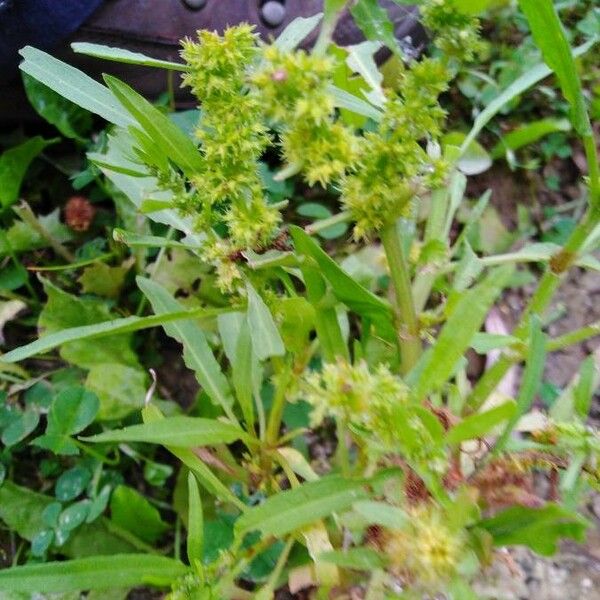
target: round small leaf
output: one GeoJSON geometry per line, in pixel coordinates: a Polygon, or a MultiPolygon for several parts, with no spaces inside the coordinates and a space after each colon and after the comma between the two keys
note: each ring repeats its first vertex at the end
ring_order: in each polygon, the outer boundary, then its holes
{"type": "Polygon", "coordinates": [[[2,442],[5,446],[9,447],[14,445],[26,438],[37,426],[39,421],[39,413],[35,410],[29,410],[24,412],[11,422],[2,433],[2,442]]]}
{"type": "Polygon", "coordinates": [[[52,543],[54,539],[54,532],[49,529],[38,532],[32,540],[31,545],[31,551],[34,556],[39,557],[44,556],[46,552],[52,543]]]}
{"type": "Polygon", "coordinates": [[[54,528],[58,525],[58,519],[60,514],[62,510],[62,504],[59,502],[51,502],[42,512],[42,519],[45,525],[49,527],[54,528]]]}
{"type": "Polygon", "coordinates": [[[84,523],[89,512],[91,502],[88,500],[83,500],[72,505],[65,509],[61,514],[59,518],[59,528],[63,530],[69,531],[73,530],[83,523],[84,523]]]}
{"type": "Polygon", "coordinates": [[[100,405],[98,397],[93,393],[80,386],[73,386],[65,389],[58,394],[54,400],[50,409],[48,420],[48,428],[47,433],[61,433],[67,435],[73,435],[80,432],[92,423],[99,409],[100,405]]]}
{"type": "Polygon", "coordinates": [[[90,523],[99,517],[105,510],[107,506],[110,497],[111,489],[111,485],[105,485],[100,492],[91,502],[89,506],[89,510],[86,518],[86,522],[90,523]]]}
{"type": "Polygon", "coordinates": [[[90,471],[82,467],[75,467],[62,474],[56,482],[55,491],[56,498],[61,501],[69,501],[74,499],[84,491],[91,478],[90,471]]]}

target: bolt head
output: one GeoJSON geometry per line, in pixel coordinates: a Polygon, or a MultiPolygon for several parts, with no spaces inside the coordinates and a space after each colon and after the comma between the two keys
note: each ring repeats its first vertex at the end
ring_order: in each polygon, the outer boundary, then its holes
{"type": "Polygon", "coordinates": [[[184,4],[189,8],[193,10],[198,10],[202,8],[206,5],[207,0],[183,0],[184,4]]]}

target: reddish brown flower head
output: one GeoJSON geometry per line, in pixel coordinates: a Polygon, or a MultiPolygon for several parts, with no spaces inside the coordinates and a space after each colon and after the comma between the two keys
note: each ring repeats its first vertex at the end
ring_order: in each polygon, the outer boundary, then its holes
{"type": "Polygon", "coordinates": [[[64,211],[65,221],[68,226],[75,231],[80,232],[84,232],[88,230],[94,218],[96,212],[95,208],[88,199],[82,196],[72,196],[67,202],[64,211]]]}

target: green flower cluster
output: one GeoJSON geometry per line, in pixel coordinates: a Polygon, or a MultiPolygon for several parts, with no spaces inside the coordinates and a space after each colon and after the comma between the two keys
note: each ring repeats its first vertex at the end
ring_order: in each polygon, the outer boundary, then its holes
{"type": "Polygon", "coordinates": [[[270,141],[264,118],[261,99],[248,88],[248,74],[259,57],[257,38],[252,26],[243,24],[226,30],[222,36],[210,31],[198,31],[198,42],[188,39],[183,42],[182,56],[190,68],[184,77],[184,85],[189,86],[202,103],[202,116],[195,133],[201,144],[200,151],[203,158],[203,168],[191,180],[194,192],[179,196],[178,207],[184,212],[194,215],[197,228],[209,232],[203,257],[217,267],[221,289],[230,292],[241,277],[239,269],[228,257],[243,249],[264,247],[274,235],[280,220],[279,212],[266,203],[257,163],[270,141]],[[214,227],[225,223],[229,234],[227,241],[214,234],[214,227]]]}
{"type": "Polygon", "coordinates": [[[449,519],[441,510],[431,504],[409,509],[406,527],[398,530],[389,530],[385,538],[384,548],[389,558],[392,570],[404,578],[417,581],[428,590],[439,591],[441,586],[456,575],[468,550],[464,530],[448,527],[449,519]]]}
{"type": "Polygon", "coordinates": [[[324,186],[340,178],[348,167],[354,163],[358,149],[358,141],[353,132],[335,120],[334,100],[328,89],[332,76],[334,65],[332,59],[307,54],[303,51],[288,53],[282,52],[275,46],[269,46],[264,49],[262,67],[252,76],[252,83],[261,96],[267,116],[281,131],[281,143],[284,159],[294,172],[302,171],[309,186],[318,183],[324,186]]]}
{"type": "Polygon", "coordinates": [[[430,156],[423,147],[422,140],[433,140],[441,134],[441,127],[445,114],[437,98],[447,87],[450,75],[442,62],[434,59],[424,59],[405,70],[401,77],[399,95],[389,97],[385,105],[385,112],[377,131],[365,134],[356,168],[342,179],[342,201],[355,220],[354,234],[357,239],[364,238],[393,222],[410,208],[411,200],[427,186],[434,186],[442,184],[446,171],[444,161],[435,155],[430,156]]]}
{"type": "Polygon", "coordinates": [[[447,58],[454,58],[461,62],[468,62],[473,60],[477,54],[483,51],[484,45],[479,37],[480,24],[477,18],[460,11],[453,0],[429,0],[420,7],[422,22],[427,29],[434,34],[433,43],[447,58]]]}
{"type": "Polygon", "coordinates": [[[339,360],[335,363],[327,363],[322,371],[308,374],[302,387],[303,398],[313,406],[312,417],[313,424],[320,424],[325,416],[337,417],[373,431],[385,414],[389,414],[395,404],[407,402],[408,388],[400,379],[392,374],[386,366],[382,365],[372,374],[364,360],[354,366],[343,360],[339,360]]]}
{"type": "Polygon", "coordinates": [[[171,591],[166,597],[166,600],[220,600],[222,595],[203,583],[198,576],[191,573],[178,579],[173,583],[171,591]]]}

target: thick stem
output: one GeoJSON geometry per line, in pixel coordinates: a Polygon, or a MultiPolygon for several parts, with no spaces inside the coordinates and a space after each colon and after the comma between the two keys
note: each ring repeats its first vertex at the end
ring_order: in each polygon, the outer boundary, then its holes
{"type": "Polygon", "coordinates": [[[421,342],[419,336],[419,325],[414,303],[408,265],[396,227],[395,223],[385,227],[381,233],[381,239],[386,254],[395,295],[395,306],[398,322],[396,328],[401,355],[401,373],[406,374],[415,366],[422,352],[421,342]]]}
{"type": "MultiPolygon", "coordinates": [[[[265,439],[268,446],[275,447],[279,438],[279,432],[286,402],[286,392],[291,379],[291,371],[287,365],[282,365],[277,377],[277,385],[272,405],[269,415],[265,439]]],[[[280,362],[273,359],[274,364],[280,362]]]]}

